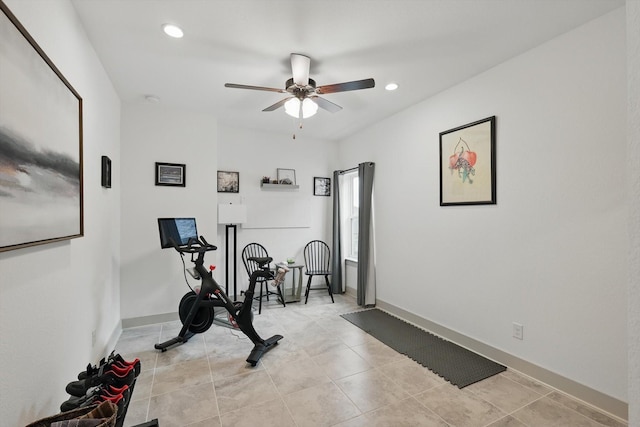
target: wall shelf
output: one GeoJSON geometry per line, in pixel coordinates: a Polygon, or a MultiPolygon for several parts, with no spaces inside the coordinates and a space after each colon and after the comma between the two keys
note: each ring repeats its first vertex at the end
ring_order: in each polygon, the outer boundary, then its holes
{"type": "Polygon", "coordinates": [[[277,184],[265,183],[261,183],[261,188],[264,189],[285,190],[295,190],[299,189],[299,185],[285,184],[277,184]]]}

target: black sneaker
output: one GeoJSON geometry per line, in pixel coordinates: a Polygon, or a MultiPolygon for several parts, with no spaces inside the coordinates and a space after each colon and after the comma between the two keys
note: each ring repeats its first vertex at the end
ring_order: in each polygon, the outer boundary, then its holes
{"type": "Polygon", "coordinates": [[[72,396],[81,397],[87,393],[90,388],[102,385],[111,385],[115,387],[121,387],[125,385],[131,386],[135,380],[135,371],[133,367],[130,368],[126,374],[119,374],[112,370],[105,371],[104,366],[100,368],[98,373],[81,380],[70,382],[66,387],[66,392],[72,396]]]}

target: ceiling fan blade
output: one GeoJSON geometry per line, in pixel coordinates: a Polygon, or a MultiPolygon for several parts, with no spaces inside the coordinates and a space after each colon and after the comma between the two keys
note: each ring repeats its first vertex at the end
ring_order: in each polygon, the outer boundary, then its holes
{"type": "Polygon", "coordinates": [[[341,83],[336,84],[326,85],[316,88],[316,93],[321,94],[325,94],[348,91],[364,89],[371,88],[375,87],[375,82],[373,78],[341,83]]]}
{"type": "Polygon", "coordinates": [[[291,56],[291,63],[293,80],[296,85],[307,86],[309,82],[310,58],[304,55],[292,53],[291,56]]]}
{"type": "Polygon", "coordinates": [[[282,89],[273,88],[257,86],[243,85],[239,84],[227,83],[226,82],[225,87],[230,88],[248,89],[252,90],[269,91],[271,92],[286,93],[286,90],[282,89]]]}
{"type": "Polygon", "coordinates": [[[318,96],[311,96],[310,98],[321,108],[330,112],[333,113],[340,111],[342,107],[336,104],[318,96]]]}
{"type": "Polygon", "coordinates": [[[294,97],[287,97],[268,107],[262,110],[264,112],[273,111],[283,106],[289,99],[293,98],[294,97]]]}

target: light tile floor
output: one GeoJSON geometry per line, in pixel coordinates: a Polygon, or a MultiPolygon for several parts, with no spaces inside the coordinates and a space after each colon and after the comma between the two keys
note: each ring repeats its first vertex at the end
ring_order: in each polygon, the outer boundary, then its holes
{"type": "Polygon", "coordinates": [[[315,291],[310,295],[308,304],[291,302],[285,308],[273,301],[263,303],[262,315],[254,315],[254,326],[263,339],[279,333],[285,337],[252,368],[245,361],[253,345],[241,332],[214,325],[206,333],[197,335],[188,342],[162,353],[154,349],[154,344],[175,336],[181,327],[179,321],[124,330],[115,350],[127,359],[140,358],[142,365],[125,421],[125,426],[132,426],[157,418],[160,426],[219,427],[261,426],[296,427],[326,426],[355,427],[373,426],[530,427],[605,426],[620,427],[626,424],[530,378],[510,370],[462,389],[457,388],[430,371],[381,343],[339,316],[359,309],[351,296],[336,295],[334,305],[326,294],[315,291]]]}

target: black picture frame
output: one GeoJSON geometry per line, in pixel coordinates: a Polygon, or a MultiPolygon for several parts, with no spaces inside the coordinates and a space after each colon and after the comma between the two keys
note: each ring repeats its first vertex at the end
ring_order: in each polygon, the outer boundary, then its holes
{"type": "Polygon", "coordinates": [[[155,162],[155,186],[161,186],[186,187],[186,164],[169,163],[155,162]]]}
{"type": "Polygon", "coordinates": [[[84,236],[83,155],[83,102],[82,98],[6,5],[0,0],[0,32],[2,36],[2,47],[0,53],[0,98],[6,108],[0,116],[0,162],[10,170],[9,175],[17,178],[0,181],[0,192],[5,196],[0,198],[0,252],[73,239],[84,236]],[[47,205],[48,215],[35,215],[47,205]],[[49,202],[53,199],[57,200],[53,205],[49,202]],[[7,68],[3,64],[13,64],[7,68]],[[37,106],[30,109],[24,106],[37,106]]]}
{"type": "Polygon", "coordinates": [[[111,173],[112,163],[109,157],[103,155],[101,158],[101,183],[102,187],[107,188],[111,188],[111,178],[112,174],[111,173]]]}
{"type": "Polygon", "coordinates": [[[217,192],[222,193],[239,193],[239,172],[235,171],[217,171],[217,192]]]}
{"type": "Polygon", "coordinates": [[[314,196],[331,196],[331,178],[325,177],[314,177],[313,180],[314,196]]]}
{"type": "Polygon", "coordinates": [[[440,141],[440,206],[465,205],[485,205],[496,204],[496,115],[439,133],[440,141]]]}

